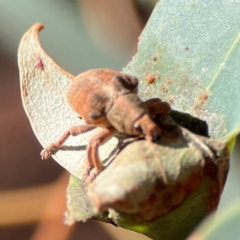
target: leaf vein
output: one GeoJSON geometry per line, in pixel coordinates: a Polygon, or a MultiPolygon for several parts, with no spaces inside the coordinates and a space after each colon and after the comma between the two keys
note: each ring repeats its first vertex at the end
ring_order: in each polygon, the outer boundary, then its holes
{"type": "Polygon", "coordinates": [[[240,38],[240,32],[239,32],[236,38],[231,45],[225,56],[223,60],[220,64],[215,74],[210,82],[210,83],[207,88],[207,91],[210,91],[210,89],[213,85],[220,73],[228,59],[232,52],[239,42],[240,38]]]}

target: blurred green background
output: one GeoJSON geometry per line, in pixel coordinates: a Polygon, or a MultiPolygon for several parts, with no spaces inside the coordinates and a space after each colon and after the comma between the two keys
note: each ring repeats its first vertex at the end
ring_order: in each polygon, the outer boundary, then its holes
{"type": "MultiPolygon", "coordinates": [[[[137,50],[137,44],[138,38],[157,0],[47,0],[21,0],[17,1],[9,0],[0,0],[0,133],[0,239],[8,240],[23,239],[44,239],[48,240],[75,239],[120,239],[147,239],[147,238],[129,231],[122,230],[106,224],[102,224],[92,221],[85,223],[79,223],[71,227],[63,226],[63,213],[65,209],[65,191],[68,180],[68,174],[54,161],[41,161],[39,155],[41,148],[32,131],[21,104],[17,63],[17,49],[22,35],[36,22],[40,22],[45,25],[45,29],[40,35],[42,45],[46,52],[62,67],[74,75],[91,68],[103,67],[121,70],[130,60],[137,50]]],[[[224,208],[240,197],[239,180],[240,165],[239,161],[240,149],[240,139],[238,139],[231,160],[231,169],[219,208],[224,208]]]]}

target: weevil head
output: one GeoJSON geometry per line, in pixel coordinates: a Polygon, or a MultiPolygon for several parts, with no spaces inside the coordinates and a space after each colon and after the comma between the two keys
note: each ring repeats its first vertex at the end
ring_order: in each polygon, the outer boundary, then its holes
{"type": "Polygon", "coordinates": [[[145,136],[148,140],[152,141],[156,141],[159,137],[161,130],[153,121],[150,117],[145,103],[138,98],[136,93],[128,93],[130,94],[122,95],[114,99],[114,103],[111,107],[107,113],[107,118],[113,127],[119,132],[124,133],[130,135],[141,135],[145,136]]]}

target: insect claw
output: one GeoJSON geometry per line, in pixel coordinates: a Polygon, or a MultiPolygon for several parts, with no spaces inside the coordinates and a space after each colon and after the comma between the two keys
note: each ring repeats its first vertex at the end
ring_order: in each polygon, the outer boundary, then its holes
{"type": "Polygon", "coordinates": [[[51,153],[52,152],[46,149],[43,149],[40,154],[41,155],[41,159],[44,160],[48,159],[49,157],[50,159],[51,153]]]}

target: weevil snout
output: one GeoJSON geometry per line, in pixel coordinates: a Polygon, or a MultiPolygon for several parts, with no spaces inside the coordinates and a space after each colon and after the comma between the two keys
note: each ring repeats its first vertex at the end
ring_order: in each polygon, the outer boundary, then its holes
{"type": "Polygon", "coordinates": [[[157,142],[155,141],[159,140],[161,134],[161,130],[152,120],[147,114],[145,114],[134,123],[134,127],[139,133],[143,133],[144,134],[146,139],[150,141],[157,142]]]}

